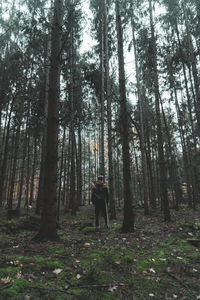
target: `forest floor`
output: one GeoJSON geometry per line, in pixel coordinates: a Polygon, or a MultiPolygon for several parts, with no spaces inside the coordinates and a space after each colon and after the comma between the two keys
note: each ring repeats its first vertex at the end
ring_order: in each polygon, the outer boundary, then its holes
{"type": "Polygon", "coordinates": [[[40,299],[44,300],[81,299],[85,300],[140,299],[200,299],[200,210],[194,211],[183,208],[179,211],[171,210],[172,221],[168,223],[163,222],[163,215],[158,211],[152,212],[150,216],[144,216],[142,210],[137,212],[134,233],[125,234],[120,232],[123,217],[122,211],[118,209],[117,220],[112,220],[110,229],[105,228],[102,219],[102,225],[97,229],[93,226],[94,220],[94,208],[90,206],[82,206],[76,216],[62,215],[58,232],[60,240],[55,242],[36,242],[32,240],[37,231],[31,230],[25,217],[9,220],[5,216],[5,212],[1,211],[0,232],[0,300],[7,300],[35,300],[40,299]]]}

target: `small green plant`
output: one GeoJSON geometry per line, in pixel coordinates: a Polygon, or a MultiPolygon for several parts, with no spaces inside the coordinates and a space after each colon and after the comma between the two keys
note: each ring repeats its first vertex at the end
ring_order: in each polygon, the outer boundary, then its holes
{"type": "Polygon", "coordinates": [[[65,250],[60,248],[61,247],[55,246],[50,246],[48,249],[49,252],[55,254],[64,254],[65,250]]]}
{"type": "Polygon", "coordinates": [[[128,255],[125,255],[122,260],[123,264],[124,263],[130,264],[134,262],[132,258],[128,255]]]}
{"type": "Polygon", "coordinates": [[[62,268],[62,263],[58,260],[54,260],[56,261],[48,261],[46,264],[45,268],[48,270],[53,270],[57,268],[62,268]]]}
{"type": "Polygon", "coordinates": [[[87,226],[83,228],[82,232],[86,234],[87,233],[94,232],[95,230],[95,228],[91,226],[87,226]]]}
{"type": "Polygon", "coordinates": [[[100,264],[102,261],[102,256],[101,258],[100,254],[96,253],[93,253],[89,255],[90,258],[95,261],[95,262],[100,264]]]}

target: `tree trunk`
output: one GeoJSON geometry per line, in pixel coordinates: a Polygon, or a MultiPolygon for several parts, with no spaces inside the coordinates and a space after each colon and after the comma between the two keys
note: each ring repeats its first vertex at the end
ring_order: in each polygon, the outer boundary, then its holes
{"type": "Polygon", "coordinates": [[[16,133],[15,140],[15,145],[14,156],[14,160],[12,170],[11,181],[10,185],[10,189],[8,203],[8,207],[11,208],[12,208],[13,198],[13,194],[15,182],[16,174],[17,160],[18,156],[19,144],[20,132],[21,122],[19,122],[16,133]]]}
{"type": "Polygon", "coordinates": [[[132,28],[133,44],[134,48],[135,62],[136,74],[137,86],[138,100],[139,104],[140,122],[140,135],[141,139],[140,142],[142,158],[142,172],[143,176],[144,204],[144,214],[147,215],[149,214],[149,192],[148,181],[149,183],[148,177],[147,158],[146,159],[145,144],[144,125],[144,116],[143,109],[142,96],[141,92],[139,76],[138,59],[137,49],[135,35],[134,28],[134,24],[133,15],[131,18],[132,28]]]}
{"type": "Polygon", "coordinates": [[[5,181],[5,177],[7,169],[7,165],[8,149],[8,145],[10,133],[10,129],[11,117],[12,112],[15,99],[16,95],[12,100],[10,110],[8,117],[8,122],[6,130],[5,141],[4,149],[3,154],[3,158],[0,173],[0,207],[2,206],[3,202],[4,189],[5,181]]]}
{"type": "Polygon", "coordinates": [[[60,75],[60,62],[61,48],[62,26],[62,22],[63,6],[61,0],[55,0],[54,5],[54,12],[52,33],[51,37],[52,41],[51,48],[51,63],[49,77],[48,107],[47,130],[46,148],[45,159],[44,182],[44,193],[42,201],[43,205],[42,209],[40,229],[38,234],[36,237],[40,239],[48,239],[53,240],[57,239],[56,222],[56,209],[57,187],[57,170],[58,148],[58,105],[59,97],[60,75]]]}
{"type": "Polygon", "coordinates": [[[109,57],[108,36],[108,28],[107,7],[107,0],[103,0],[104,21],[104,25],[105,45],[105,72],[106,88],[107,108],[107,118],[108,138],[108,155],[109,175],[108,173],[109,181],[109,192],[110,212],[110,218],[112,219],[116,219],[116,214],[114,196],[113,174],[113,163],[112,142],[112,124],[111,103],[111,89],[110,84],[109,63],[109,57]]]}
{"type": "Polygon", "coordinates": [[[65,142],[66,128],[64,124],[63,133],[62,143],[61,150],[61,155],[60,164],[60,168],[59,173],[60,171],[59,178],[58,192],[57,209],[57,219],[59,222],[60,216],[60,208],[62,192],[61,190],[62,188],[63,170],[64,162],[64,150],[65,142]]]}
{"type": "Polygon", "coordinates": [[[163,206],[164,220],[166,221],[170,221],[170,217],[169,204],[167,189],[166,182],[167,178],[166,177],[165,162],[163,144],[162,126],[161,124],[160,103],[159,83],[158,80],[157,58],[157,53],[155,37],[153,19],[152,6],[152,2],[153,1],[149,0],[150,23],[151,28],[152,48],[153,53],[152,53],[154,77],[154,85],[155,101],[156,113],[157,133],[158,155],[159,166],[160,184],[161,195],[161,199],[163,206]]]}
{"type": "Polygon", "coordinates": [[[118,58],[119,80],[120,102],[121,133],[122,145],[123,174],[124,199],[124,216],[122,230],[124,232],[130,232],[134,230],[134,224],[133,203],[131,184],[130,160],[129,143],[129,128],[127,106],[126,94],[125,79],[124,63],[123,42],[123,35],[122,28],[120,11],[119,4],[119,0],[116,0],[115,4],[116,14],[116,27],[117,31],[118,53],[118,58]]]}
{"type": "Polygon", "coordinates": [[[103,13],[102,15],[103,10],[102,5],[103,7],[104,0],[101,3],[100,7],[101,11],[100,30],[100,64],[101,80],[101,84],[100,103],[100,129],[99,156],[99,171],[102,176],[105,177],[105,170],[104,151],[104,105],[105,99],[104,95],[105,91],[104,92],[105,87],[104,80],[105,82],[104,63],[104,47],[105,49],[104,40],[104,30],[103,13]]]}
{"type": "Polygon", "coordinates": [[[30,195],[30,205],[32,205],[35,199],[34,200],[35,181],[36,168],[37,154],[37,139],[38,138],[34,137],[33,154],[32,171],[31,178],[30,195]]]}

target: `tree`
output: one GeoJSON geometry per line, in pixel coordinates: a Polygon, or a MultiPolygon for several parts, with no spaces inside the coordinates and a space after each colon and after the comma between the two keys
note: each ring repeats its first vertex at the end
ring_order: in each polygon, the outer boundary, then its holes
{"type": "Polygon", "coordinates": [[[152,6],[152,2],[153,1],[149,0],[149,4],[150,24],[151,31],[152,47],[152,63],[153,67],[154,83],[155,104],[156,110],[157,133],[158,157],[159,162],[160,182],[161,198],[163,206],[164,218],[165,221],[169,221],[170,219],[169,203],[168,198],[166,182],[167,178],[166,175],[165,162],[163,144],[163,137],[161,120],[160,107],[160,99],[159,84],[158,79],[157,58],[157,53],[155,36],[154,29],[153,17],[152,6]]]}
{"type": "Polygon", "coordinates": [[[41,222],[39,231],[36,238],[45,239],[49,239],[53,240],[57,238],[56,223],[56,210],[57,188],[57,170],[58,148],[58,104],[59,96],[60,74],[60,63],[61,49],[62,27],[63,9],[63,5],[62,0],[54,0],[54,14],[52,28],[52,32],[51,39],[52,37],[51,54],[51,63],[49,75],[48,107],[47,127],[46,138],[45,168],[44,175],[44,194],[41,218],[41,222]]]}
{"type": "Polygon", "coordinates": [[[124,199],[124,216],[122,228],[122,232],[130,232],[134,230],[134,223],[133,204],[131,184],[130,160],[129,143],[129,127],[127,107],[126,91],[125,82],[124,60],[123,41],[123,34],[122,29],[120,9],[120,5],[119,0],[115,1],[116,21],[117,36],[118,52],[118,59],[119,81],[120,103],[121,130],[122,149],[123,169],[123,177],[124,199]]]}

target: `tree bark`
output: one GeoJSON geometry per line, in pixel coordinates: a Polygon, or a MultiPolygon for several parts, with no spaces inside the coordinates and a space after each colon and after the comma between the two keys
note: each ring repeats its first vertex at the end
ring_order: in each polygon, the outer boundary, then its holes
{"type": "Polygon", "coordinates": [[[44,193],[42,201],[43,205],[42,209],[40,229],[36,238],[43,239],[47,239],[54,240],[58,238],[56,227],[56,209],[57,187],[57,170],[58,148],[58,105],[59,97],[60,75],[60,63],[61,47],[62,27],[63,9],[63,5],[61,0],[54,0],[54,12],[52,33],[51,37],[52,41],[51,50],[51,63],[49,77],[48,107],[47,130],[46,148],[45,159],[44,182],[44,193]]]}
{"type": "Polygon", "coordinates": [[[134,23],[133,16],[131,17],[132,31],[133,41],[135,60],[136,75],[137,85],[137,89],[139,106],[140,122],[140,135],[141,139],[140,142],[142,158],[142,171],[143,177],[144,203],[144,214],[147,215],[149,214],[149,192],[148,181],[149,183],[148,175],[148,171],[146,154],[145,149],[145,143],[144,124],[144,116],[142,98],[141,90],[140,85],[139,74],[138,59],[136,42],[134,28],[134,23]]]}
{"type": "Polygon", "coordinates": [[[115,4],[116,16],[117,41],[118,45],[118,58],[119,80],[120,102],[120,106],[121,128],[122,150],[123,170],[123,176],[124,198],[124,216],[122,228],[122,232],[130,232],[134,230],[134,224],[133,203],[131,184],[130,160],[129,141],[129,128],[127,106],[126,94],[125,79],[124,63],[123,42],[123,35],[122,28],[120,11],[119,0],[116,0],[115,4]]]}
{"type": "Polygon", "coordinates": [[[110,219],[116,219],[116,214],[114,196],[113,174],[113,161],[112,140],[112,123],[111,102],[111,94],[109,64],[109,57],[108,36],[108,28],[107,7],[107,0],[103,0],[104,23],[105,47],[105,72],[106,88],[107,108],[107,118],[108,138],[108,163],[109,175],[108,173],[109,181],[109,193],[110,213],[110,219]]]}
{"type": "Polygon", "coordinates": [[[163,206],[164,220],[166,221],[170,221],[170,217],[169,204],[167,188],[166,184],[167,176],[166,178],[165,162],[163,144],[163,138],[161,121],[160,106],[160,101],[159,84],[158,79],[157,58],[157,53],[155,37],[153,19],[152,6],[152,2],[153,1],[149,0],[150,25],[151,29],[152,47],[152,52],[153,50],[152,56],[153,62],[152,60],[153,65],[154,77],[154,87],[155,101],[156,113],[157,133],[158,155],[159,166],[160,184],[161,195],[161,199],[163,206]]]}

